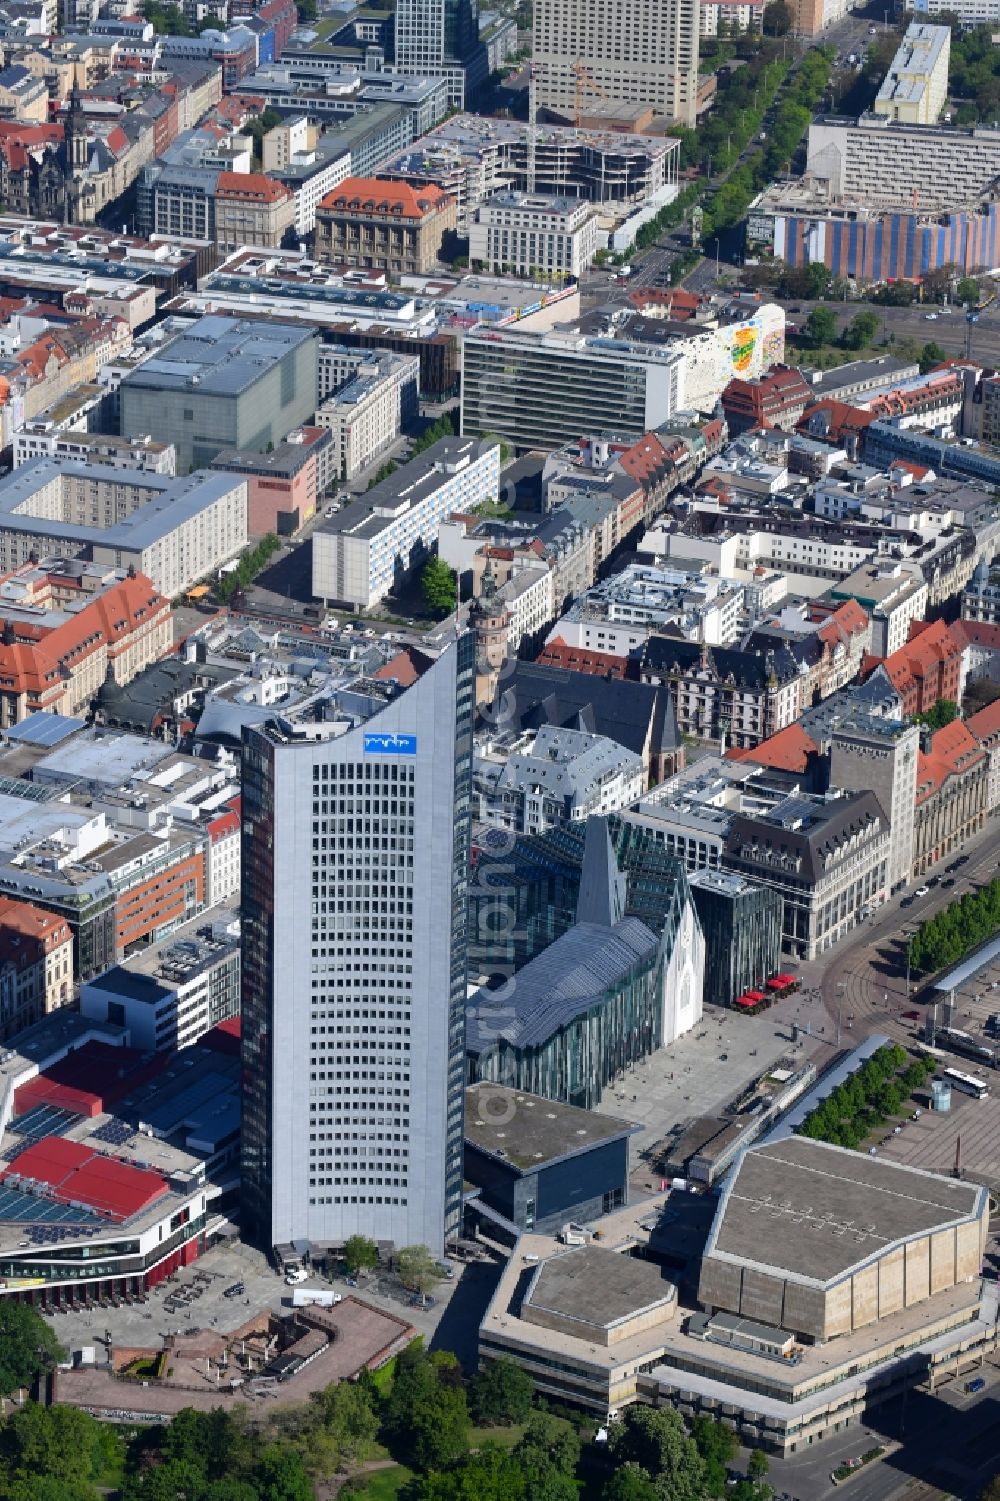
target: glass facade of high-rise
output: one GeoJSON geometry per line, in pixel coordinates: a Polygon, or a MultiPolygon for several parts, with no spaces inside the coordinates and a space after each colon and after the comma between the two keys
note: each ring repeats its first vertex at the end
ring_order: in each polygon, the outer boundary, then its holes
{"type": "MultiPolygon", "coordinates": [[[[575,924],[586,843],[585,826],[579,823],[537,835],[513,836],[493,829],[476,845],[470,895],[470,980],[485,976],[494,980],[522,967],[575,924]]],[[[626,878],[625,914],[638,917],[657,935],[665,935],[668,949],[673,944],[689,894],[683,865],[667,853],[648,830],[612,813],[606,821],[615,857],[626,878]]]]}
{"type": "Polygon", "coordinates": [[[705,938],[705,965],[704,1000],[710,1003],[725,1006],[749,989],[759,988],[780,969],[783,904],[780,894],[771,888],[751,881],[742,876],[706,869],[689,876],[691,893],[705,938]]]}
{"type": "Polygon", "coordinates": [[[470,634],[452,644],[413,686],[399,694],[383,684],[355,683],[324,706],[323,717],[300,723],[278,719],[244,733],[243,1064],[242,1198],[245,1234],[265,1248],[305,1242],[322,1249],[358,1233],[399,1246],[421,1242],[440,1254],[446,1238],[459,1230],[462,1188],[465,981],[474,649],[470,634]]]}

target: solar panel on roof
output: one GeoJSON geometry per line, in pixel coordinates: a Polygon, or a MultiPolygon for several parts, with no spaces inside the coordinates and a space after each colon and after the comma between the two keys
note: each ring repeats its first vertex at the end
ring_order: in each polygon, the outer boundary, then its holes
{"type": "Polygon", "coordinates": [[[9,739],[39,746],[53,746],[85,727],[85,721],[79,719],[43,711],[36,711],[6,731],[9,739]]]}

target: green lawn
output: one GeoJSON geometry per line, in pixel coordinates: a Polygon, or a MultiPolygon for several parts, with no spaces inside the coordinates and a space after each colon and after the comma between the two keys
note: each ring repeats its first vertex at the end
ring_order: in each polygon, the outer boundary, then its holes
{"type": "Polygon", "coordinates": [[[469,1438],[469,1447],[474,1450],[480,1448],[483,1444],[490,1442],[506,1449],[513,1449],[523,1435],[524,1430],[522,1424],[521,1425],[472,1427],[469,1438]]]}
{"type": "Polygon", "coordinates": [[[414,1477],[414,1472],[401,1464],[390,1468],[374,1471],[353,1481],[345,1494],[348,1498],[352,1494],[363,1496],[368,1501],[394,1501],[403,1489],[414,1477]]]}

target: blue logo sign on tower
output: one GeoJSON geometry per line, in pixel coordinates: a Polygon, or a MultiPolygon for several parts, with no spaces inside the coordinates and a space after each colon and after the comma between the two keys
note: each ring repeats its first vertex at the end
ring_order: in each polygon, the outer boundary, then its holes
{"type": "Polygon", "coordinates": [[[371,755],[416,756],[417,751],[417,736],[394,733],[366,733],[364,737],[364,754],[371,755]]]}

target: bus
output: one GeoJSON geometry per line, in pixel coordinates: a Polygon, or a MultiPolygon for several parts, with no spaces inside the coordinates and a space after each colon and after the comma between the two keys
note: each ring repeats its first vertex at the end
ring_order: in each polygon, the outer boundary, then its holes
{"type": "Polygon", "coordinates": [[[978,1100],[986,1099],[989,1094],[988,1086],[976,1078],[949,1067],[943,1070],[943,1077],[952,1087],[972,1096],[978,1100]]]}

